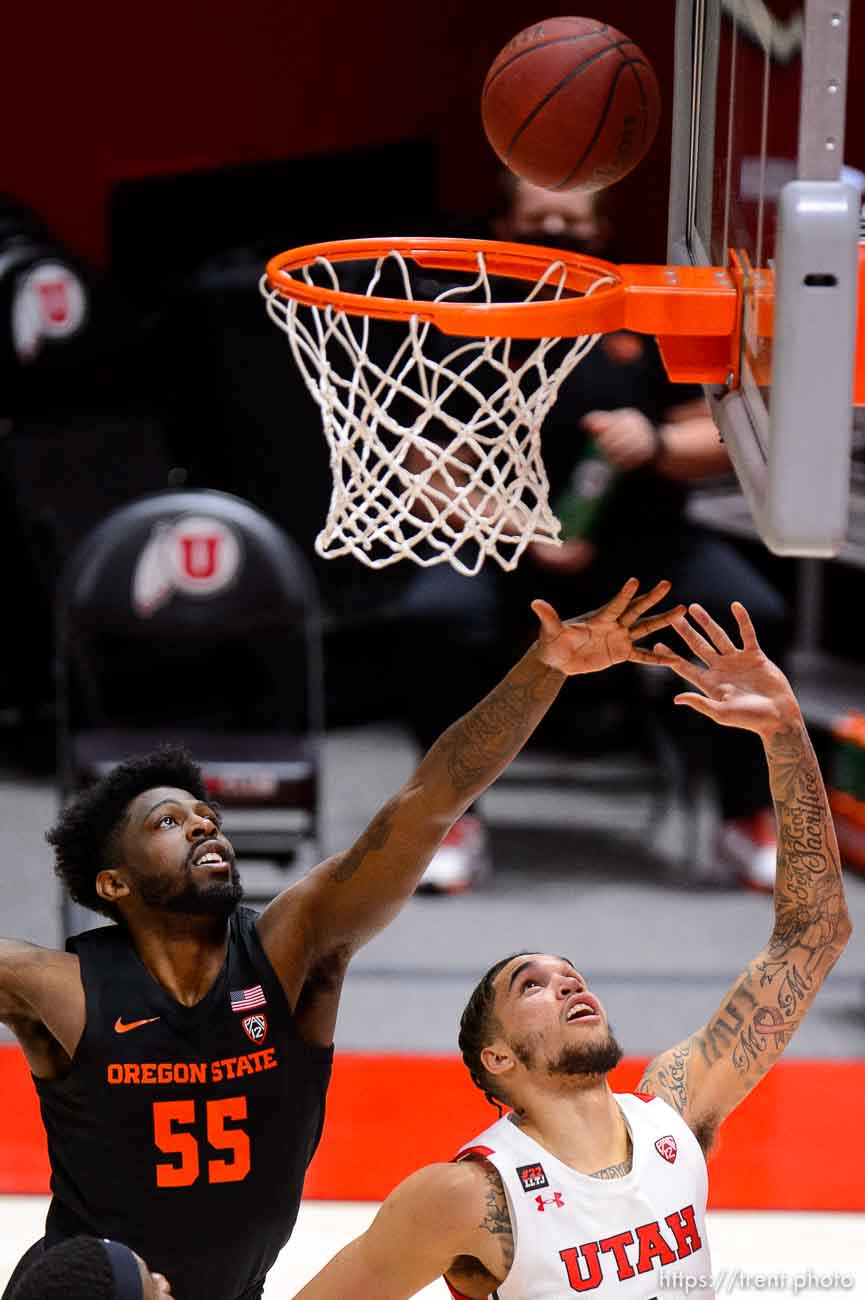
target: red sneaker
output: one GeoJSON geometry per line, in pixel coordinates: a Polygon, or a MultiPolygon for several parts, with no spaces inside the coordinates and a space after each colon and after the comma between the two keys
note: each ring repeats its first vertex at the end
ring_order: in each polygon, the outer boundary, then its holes
{"type": "Polygon", "coordinates": [[[725,821],[720,828],[717,845],[718,858],[723,865],[736,871],[739,880],[744,886],[758,891],[771,893],[774,887],[777,857],[777,829],[773,810],[763,809],[749,817],[725,821]]]}
{"type": "Polygon", "coordinates": [[[484,822],[475,814],[467,813],[453,825],[431,860],[418,886],[418,892],[443,894],[465,892],[488,875],[491,868],[488,838],[484,822]]]}

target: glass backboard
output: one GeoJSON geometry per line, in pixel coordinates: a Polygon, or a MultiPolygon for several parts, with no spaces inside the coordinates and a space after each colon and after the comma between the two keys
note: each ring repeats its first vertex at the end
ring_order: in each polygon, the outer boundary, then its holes
{"type": "Polygon", "coordinates": [[[780,554],[825,556],[836,553],[847,531],[861,193],[843,177],[843,159],[849,0],[704,0],[678,0],[669,256],[671,263],[728,267],[742,284],[743,322],[738,374],[731,372],[726,386],[706,389],[716,421],[725,440],[757,528],[769,548],[780,554]]]}

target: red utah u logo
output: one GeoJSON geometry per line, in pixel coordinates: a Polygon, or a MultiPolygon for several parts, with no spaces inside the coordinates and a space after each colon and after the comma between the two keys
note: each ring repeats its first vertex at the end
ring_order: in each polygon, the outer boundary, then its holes
{"type": "Polygon", "coordinates": [[[205,580],[212,577],[216,571],[219,537],[212,535],[181,535],[178,540],[181,554],[181,563],[183,570],[190,579],[205,580]]]}

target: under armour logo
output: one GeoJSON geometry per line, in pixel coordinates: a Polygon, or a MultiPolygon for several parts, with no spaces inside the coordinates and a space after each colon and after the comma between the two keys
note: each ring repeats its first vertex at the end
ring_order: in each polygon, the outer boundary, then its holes
{"type": "Polygon", "coordinates": [[[548,1203],[558,1207],[564,1206],[564,1200],[562,1194],[556,1191],[551,1197],[545,1197],[539,1194],[535,1198],[537,1206],[539,1212],[545,1212],[545,1207],[548,1203]]]}

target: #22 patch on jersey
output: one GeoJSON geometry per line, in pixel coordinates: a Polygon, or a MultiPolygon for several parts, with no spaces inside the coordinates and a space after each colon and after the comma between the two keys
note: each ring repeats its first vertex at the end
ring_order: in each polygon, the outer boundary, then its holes
{"type": "Polygon", "coordinates": [[[537,1163],[516,1167],[516,1171],[524,1191],[529,1192],[535,1191],[540,1188],[545,1188],[549,1186],[547,1178],[541,1164],[537,1163]]]}

